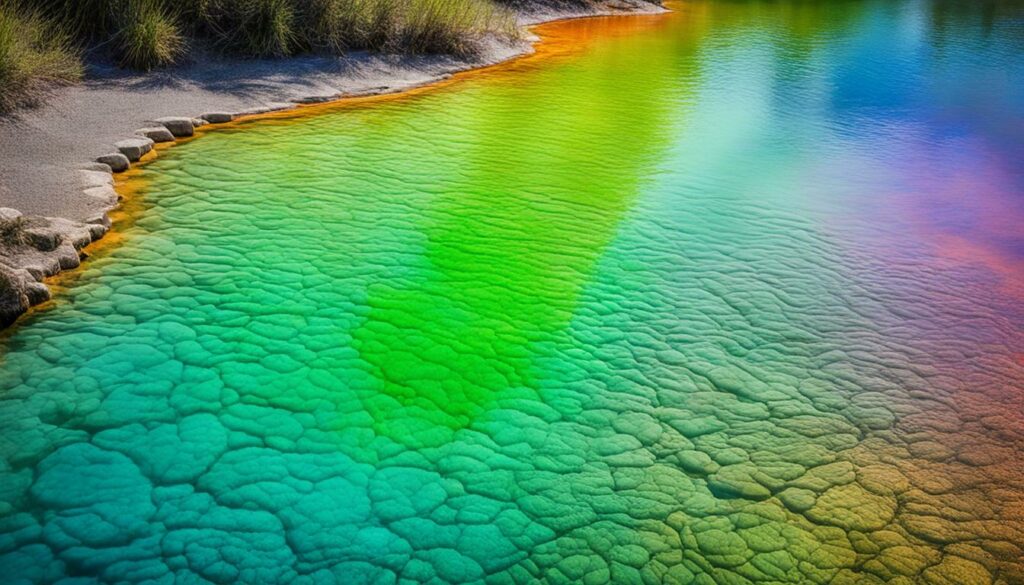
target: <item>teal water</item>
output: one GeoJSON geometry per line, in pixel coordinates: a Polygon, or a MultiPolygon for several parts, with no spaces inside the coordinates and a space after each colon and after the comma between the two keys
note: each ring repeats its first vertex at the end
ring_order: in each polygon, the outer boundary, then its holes
{"type": "Polygon", "coordinates": [[[905,2],[708,2],[675,2],[673,15],[577,21],[543,28],[542,54],[422,93],[237,124],[163,152],[133,183],[134,220],[121,226],[123,241],[87,263],[54,306],[25,320],[4,340],[0,377],[0,579],[14,583],[930,583],[1023,583],[1024,544],[1024,344],[1021,305],[1024,132],[1024,14],[1013,5],[905,2]]]}

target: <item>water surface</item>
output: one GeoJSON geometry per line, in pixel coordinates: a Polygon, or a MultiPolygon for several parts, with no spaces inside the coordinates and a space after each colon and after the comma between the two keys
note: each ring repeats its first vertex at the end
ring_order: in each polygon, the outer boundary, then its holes
{"type": "Polygon", "coordinates": [[[673,15],[576,21],[545,27],[541,54],[430,90],[236,124],[164,152],[132,180],[133,222],[123,222],[119,245],[97,253],[53,306],[26,319],[4,339],[0,380],[0,565],[5,582],[314,583],[1024,583],[1024,287],[1024,13],[1008,2],[676,2],[673,15]]]}

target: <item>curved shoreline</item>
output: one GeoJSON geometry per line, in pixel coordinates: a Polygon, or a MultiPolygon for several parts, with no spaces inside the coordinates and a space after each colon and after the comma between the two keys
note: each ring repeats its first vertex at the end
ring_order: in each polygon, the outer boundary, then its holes
{"type": "MultiPolygon", "coordinates": [[[[498,65],[503,65],[535,53],[534,45],[544,40],[528,31],[533,26],[574,19],[607,16],[654,15],[668,12],[666,8],[640,0],[628,0],[628,4],[606,2],[588,11],[564,8],[522,13],[517,16],[525,39],[506,42],[491,42],[483,57],[473,62],[447,62],[427,68],[426,78],[412,79],[400,75],[403,65],[392,71],[383,71],[384,83],[335,93],[281,98],[289,100],[233,111],[207,111],[195,117],[156,117],[130,135],[115,142],[107,154],[98,153],[93,162],[80,161],[64,171],[76,171],[79,187],[74,190],[89,211],[88,216],[72,218],[24,215],[4,198],[0,200],[0,220],[24,222],[29,238],[18,238],[6,244],[0,239],[0,330],[10,326],[31,309],[51,300],[52,279],[62,272],[76,268],[88,257],[87,247],[103,238],[113,228],[109,214],[121,206],[124,181],[135,173],[121,174],[154,160],[157,152],[204,134],[212,129],[273,115],[290,114],[316,106],[347,104],[359,99],[403,96],[416,90],[434,88],[459,74],[479,72],[498,65]]],[[[11,148],[0,142],[0,156],[11,148]]],[[[0,196],[10,189],[0,184],[0,196]]],[[[285,88],[294,93],[295,87],[285,88]]],[[[43,167],[41,159],[36,166],[43,167]]]]}

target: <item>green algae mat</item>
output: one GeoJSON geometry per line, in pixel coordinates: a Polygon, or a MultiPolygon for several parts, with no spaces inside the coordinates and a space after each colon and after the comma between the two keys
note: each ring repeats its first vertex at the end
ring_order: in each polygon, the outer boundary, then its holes
{"type": "Polygon", "coordinates": [[[369,583],[1024,584],[1024,92],[1024,13],[1011,3],[677,1],[672,15],[586,20],[544,27],[540,54],[426,91],[234,124],[163,152],[133,179],[132,221],[70,281],[56,303],[22,321],[0,344],[0,581],[7,583],[369,583]]]}

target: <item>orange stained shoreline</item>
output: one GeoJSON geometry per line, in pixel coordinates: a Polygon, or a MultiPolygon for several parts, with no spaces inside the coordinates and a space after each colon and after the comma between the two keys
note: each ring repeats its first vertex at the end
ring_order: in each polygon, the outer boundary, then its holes
{"type": "MultiPolygon", "coordinates": [[[[570,57],[581,52],[597,40],[632,34],[663,25],[665,18],[674,13],[628,13],[609,15],[572,17],[525,27],[538,38],[533,43],[534,51],[493,64],[459,71],[441,79],[420,85],[381,94],[346,96],[320,103],[302,104],[283,110],[238,116],[229,123],[209,124],[196,128],[193,136],[154,145],[154,149],[128,170],[115,176],[114,188],[119,197],[119,204],[109,211],[111,226],[106,234],[83,249],[88,259],[105,256],[125,241],[127,231],[146,210],[143,198],[138,196],[148,185],[143,169],[164,151],[197,139],[212,131],[242,128],[249,124],[276,121],[288,123],[331,112],[407,99],[447,89],[468,79],[480,76],[509,80],[524,71],[554,59],[570,57]]],[[[51,299],[32,307],[15,323],[0,334],[0,340],[7,338],[24,320],[53,309],[67,289],[73,285],[82,274],[82,265],[43,279],[51,292],[51,299]]]]}

